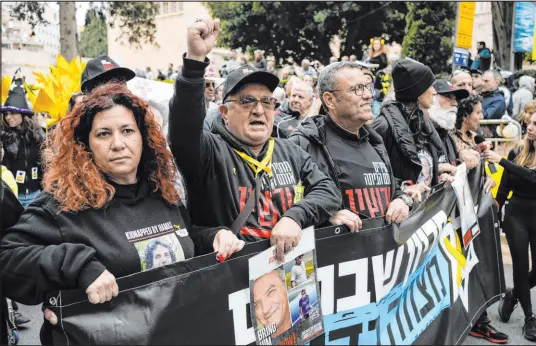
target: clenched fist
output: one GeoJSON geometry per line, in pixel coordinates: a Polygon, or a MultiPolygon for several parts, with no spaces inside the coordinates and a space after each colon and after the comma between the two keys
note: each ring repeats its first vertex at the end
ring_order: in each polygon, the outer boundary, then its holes
{"type": "Polygon", "coordinates": [[[214,47],[220,31],[220,20],[218,19],[213,20],[209,18],[196,19],[196,21],[187,28],[187,58],[200,61],[204,61],[206,56],[214,47]]]}
{"type": "Polygon", "coordinates": [[[85,290],[88,297],[89,302],[94,304],[103,303],[110,300],[118,295],[118,286],[115,278],[107,269],[85,290]]]}

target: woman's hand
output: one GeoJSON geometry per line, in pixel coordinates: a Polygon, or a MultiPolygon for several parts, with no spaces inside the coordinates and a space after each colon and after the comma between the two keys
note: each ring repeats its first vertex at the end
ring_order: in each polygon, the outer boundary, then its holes
{"type": "Polygon", "coordinates": [[[90,303],[95,304],[103,303],[110,300],[118,295],[118,286],[115,277],[106,269],[92,284],[90,284],[86,290],[86,294],[88,295],[88,299],[90,303]]]}
{"type": "Polygon", "coordinates": [[[214,251],[218,253],[218,257],[224,260],[231,256],[234,253],[240,251],[244,247],[245,243],[243,240],[239,240],[235,234],[229,230],[225,229],[222,229],[217,232],[213,244],[214,251]]]}
{"type": "Polygon", "coordinates": [[[456,174],[457,168],[454,166],[448,163],[440,163],[438,167],[438,170],[440,175],[446,173],[447,173],[452,176],[455,176],[456,174]]]}
{"type": "MultiPolygon", "coordinates": [[[[90,284],[86,290],[88,297],[89,302],[93,304],[103,303],[110,300],[118,295],[118,286],[115,277],[106,269],[92,284],[90,284]]],[[[53,325],[57,325],[58,321],[57,315],[48,308],[43,311],[44,318],[48,321],[53,325]]]]}
{"type": "Polygon", "coordinates": [[[406,186],[403,190],[404,193],[411,197],[414,201],[421,202],[422,200],[422,196],[424,193],[426,199],[431,189],[427,186],[424,184],[421,183],[413,185],[409,186],[406,186]]]}
{"type": "Polygon", "coordinates": [[[459,156],[462,161],[465,162],[468,170],[472,169],[478,166],[481,158],[479,153],[477,151],[470,149],[464,149],[459,152],[459,156]]]}
{"type": "Polygon", "coordinates": [[[491,163],[499,163],[503,157],[497,153],[493,151],[489,150],[485,150],[483,153],[483,156],[485,160],[491,163]]]}
{"type": "Polygon", "coordinates": [[[488,193],[497,185],[495,181],[489,176],[487,176],[486,181],[484,185],[484,189],[486,193],[488,193]]]}

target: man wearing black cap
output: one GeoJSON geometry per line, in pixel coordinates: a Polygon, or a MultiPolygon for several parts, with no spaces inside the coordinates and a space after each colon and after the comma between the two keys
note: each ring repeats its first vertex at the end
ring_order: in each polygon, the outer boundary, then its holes
{"type": "Polygon", "coordinates": [[[432,107],[435,91],[433,85],[435,77],[429,67],[411,59],[406,58],[398,61],[394,64],[392,75],[396,101],[387,103],[374,123],[373,127],[383,139],[389,155],[395,177],[403,182],[404,186],[418,184],[424,188],[438,184],[439,182],[452,181],[455,173],[455,167],[448,163],[445,155],[442,141],[429,119],[424,115],[423,110],[428,110],[432,107]]]}
{"type": "Polygon", "coordinates": [[[175,93],[170,102],[170,120],[169,143],[179,168],[186,178],[190,204],[189,209],[193,223],[197,225],[219,224],[228,226],[241,239],[251,242],[269,238],[277,249],[277,257],[280,261],[285,253],[292,250],[299,243],[302,228],[325,223],[341,204],[341,195],[331,179],[322,173],[306,152],[288,141],[270,138],[273,126],[275,101],[272,95],[280,80],[269,72],[260,71],[249,65],[241,66],[228,75],[223,87],[223,100],[220,109],[221,117],[214,122],[212,132],[202,130],[205,113],[203,92],[205,84],[204,71],[209,62],[206,56],[214,46],[220,27],[220,20],[198,19],[187,29],[187,50],[182,71],[175,82],[175,93]]]}
{"type": "MultiPolygon", "coordinates": [[[[433,86],[437,93],[434,97],[434,103],[428,112],[434,126],[443,142],[446,156],[449,163],[455,165],[458,158],[455,141],[451,134],[455,129],[457,114],[457,105],[460,100],[469,96],[469,92],[464,89],[458,89],[457,91],[451,83],[444,79],[439,79],[434,82],[433,86]]],[[[467,164],[469,169],[477,167],[481,159],[476,151],[471,155],[467,155],[467,164]]]]}
{"type": "Polygon", "coordinates": [[[104,55],[99,57],[89,60],[81,76],[81,88],[83,93],[86,94],[90,93],[93,89],[100,85],[113,81],[124,83],[136,77],[135,72],[127,68],[121,67],[113,60],[109,56],[104,55]]]}
{"type": "Polygon", "coordinates": [[[482,93],[483,82],[482,77],[483,73],[481,70],[477,69],[471,69],[471,74],[473,82],[473,86],[472,84],[474,94],[481,95],[482,93]]]}

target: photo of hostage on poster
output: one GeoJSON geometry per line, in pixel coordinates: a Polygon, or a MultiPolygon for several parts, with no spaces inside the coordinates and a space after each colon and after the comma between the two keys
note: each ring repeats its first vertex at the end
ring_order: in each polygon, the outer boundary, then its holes
{"type": "Polygon", "coordinates": [[[316,257],[314,235],[314,229],[311,227],[303,231],[301,240],[294,250],[287,254],[283,263],[278,263],[275,256],[275,246],[249,259],[249,269],[252,323],[255,329],[256,341],[258,345],[285,345],[296,344],[301,345],[324,333],[323,318],[321,311],[318,284],[316,280],[316,257]]]}

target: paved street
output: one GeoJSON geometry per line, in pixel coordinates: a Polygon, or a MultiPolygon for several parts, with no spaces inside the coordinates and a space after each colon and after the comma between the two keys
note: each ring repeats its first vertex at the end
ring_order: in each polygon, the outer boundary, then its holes
{"type": "MultiPolygon", "coordinates": [[[[506,324],[499,322],[497,311],[497,303],[488,309],[489,316],[494,326],[503,332],[507,333],[510,337],[510,341],[509,344],[526,345],[532,344],[524,339],[521,334],[521,330],[523,322],[523,314],[521,308],[519,307],[515,310],[509,323],[506,324]]],[[[28,324],[26,328],[21,329],[21,345],[33,345],[40,344],[39,339],[39,330],[43,319],[41,313],[40,306],[36,306],[32,307],[20,305],[20,311],[26,315],[31,316],[32,320],[30,324],[28,324]]],[[[463,345],[492,345],[489,342],[468,336],[463,345]]],[[[505,264],[506,282],[508,287],[512,287],[512,268],[510,264],[505,264]]],[[[532,301],[536,303],[536,290],[532,290],[532,301]]]]}

